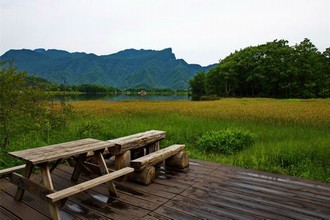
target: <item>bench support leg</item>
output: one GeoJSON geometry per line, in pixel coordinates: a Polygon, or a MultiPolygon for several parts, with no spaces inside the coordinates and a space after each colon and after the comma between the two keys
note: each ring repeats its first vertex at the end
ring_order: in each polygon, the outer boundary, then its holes
{"type": "Polygon", "coordinates": [[[117,155],[116,154],[115,161],[115,166],[116,170],[118,170],[125,167],[129,167],[130,166],[131,156],[130,152],[129,150],[121,154],[117,155]]]}
{"type": "Polygon", "coordinates": [[[146,154],[150,154],[151,153],[159,150],[160,148],[159,141],[156,142],[151,144],[146,147],[146,154]]]}
{"type": "Polygon", "coordinates": [[[128,174],[128,179],[135,182],[142,183],[144,185],[150,185],[154,180],[156,175],[155,168],[154,166],[149,166],[145,168],[140,172],[135,172],[128,174]]]}
{"type": "MultiPolygon", "coordinates": [[[[102,175],[110,173],[106,165],[104,158],[102,154],[102,151],[95,151],[94,154],[98,162],[99,167],[102,175]]],[[[109,190],[109,194],[110,196],[119,197],[117,191],[113,182],[114,181],[110,181],[106,183],[109,190]]]]}
{"type": "Polygon", "coordinates": [[[84,162],[87,154],[82,154],[78,156],[76,160],[76,164],[74,168],[73,174],[72,175],[71,180],[75,182],[77,181],[80,175],[83,165],[84,162]]]}
{"type": "MultiPolygon", "coordinates": [[[[43,180],[43,182],[44,186],[52,190],[54,190],[54,189],[51,177],[50,170],[47,163],[45,163],[40,165],[41,169],[41,173],[43,180]]],[[[52,219],[59,220],[60,219],[60,215],[59,210],[57,206],[53,204],[49,204],[49,208],[51,217],[52,219]]]]}
{"type": "MultiPolygon", "coordinates": [[[[24,168],[23,176],[28,179],[29,179],[32,173],[32,172],[34,165],[31,163],[26,163],[25,170],[24,168]]],[[[14,199],[17,201],[21,201],[25,190],[19,187],[18,186],[14,199]]]]}

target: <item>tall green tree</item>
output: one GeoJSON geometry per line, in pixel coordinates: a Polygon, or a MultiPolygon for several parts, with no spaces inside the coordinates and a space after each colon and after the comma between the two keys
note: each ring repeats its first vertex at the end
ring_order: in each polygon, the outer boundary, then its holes
{"type": "Polygon", "coordinates": [[[319,90],[319,96],[322,97],[330,97],[330,47],[328,48],[326,48],[324,52],[322,54],[322,58],[323,62],[321,76],[320,76],[318,84],[320,89],[319,90]]]}
{"type": "Polygon", "coordinates": [[[0,131],[1,145],[3,149],[8,146],[10,138],[15,134],[31,128],[35,123],[30,123],[33,121],[38,121],[43,113],[43,109],[42,104],[44,99],[43,97],[43,93],[33,88],[28,85],[26,80],[27,76],[25,72],[19,72],[11,63],[5,62],[0,62],[0,131]]]}
{"type": "Polygon", "coordinates": [[[306,38],[301,43],[294,46],[295,54],[294,56],[295,58],[293,65],[294,68],[296,68],[295,82],[297,83],[298,90],[296,95],[304,98],[317,97],[318,90],[317,87],[317,80],[321,74],[321,63],[322,61],[321,54],[310,40],[306,38]]]}
{"type": "Polygon", "coordinates": [[[256,46],[252,46],[236,51],[220,61],[218,65],[206,74],[205,86],[207,95],[227,96],[262,97],[287,98],[303,98],[326,97],[330,97],[330,49],[327,49],[323,54],[319,52],[313,43],[308,39],[304,39],[302,42],[293,46],[289,46],[287,40],[277,40],[256,46]]]}
{"type": "Polygon", "coordinates": [[[201,96],[206,95],[206,73],[202,71],[203,72],[198,72],[196,76],[189,81],[190,88],[192,95],[192,100],[200,100],[201,96]]]}

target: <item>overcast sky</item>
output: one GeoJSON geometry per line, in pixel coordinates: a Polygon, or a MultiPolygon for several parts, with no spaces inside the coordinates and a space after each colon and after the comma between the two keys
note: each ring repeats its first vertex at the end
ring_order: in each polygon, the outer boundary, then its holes
{"type": "Polygon", "coordinates": [[[114,53],[128,48],[141,49],[153,49],[158,50],[171,47],[177,58],[183,58],[189,63],[195,63],[206,65],[217,62],[236,50],[252,45],[262,44],[277,39],[287,39],[291,45],[301,42],[305,38],[309,38],[321,52],[330,45],[330,0],[0,0],[0,55],[11,49],[33,49],[38,48],[53,49],[62,49],[71,52],[84,52],[102,55],[114,53]]]}

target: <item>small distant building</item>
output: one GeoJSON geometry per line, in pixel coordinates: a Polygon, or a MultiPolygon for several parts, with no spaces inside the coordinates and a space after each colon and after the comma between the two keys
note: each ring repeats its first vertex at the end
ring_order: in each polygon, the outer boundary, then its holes
{"type": "Polygon", "coordinates": [[[141,96],[146,96],[147,94],[146,90],[141,90],[137,93],[141,96]]]}

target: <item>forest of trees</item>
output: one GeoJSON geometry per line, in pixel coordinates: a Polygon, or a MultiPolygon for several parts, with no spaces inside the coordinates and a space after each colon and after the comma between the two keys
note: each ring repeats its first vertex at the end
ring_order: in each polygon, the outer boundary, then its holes
{"type": "Polygon", "coordinates": [[[309,39],[304,39],[302,42],[293,46],[289,46],[287,40],[278,40],[257,46],[252,46],[236,51],[220,61],[216,67],[207,72],[199,72],[195,77],[190,80],[190,87],[193,100],[199,100],[204,96],[229,97],[262,97],[285,98],[321,98],[330,97],[330,49],[328,47],[322,54],[309,39]]]}

